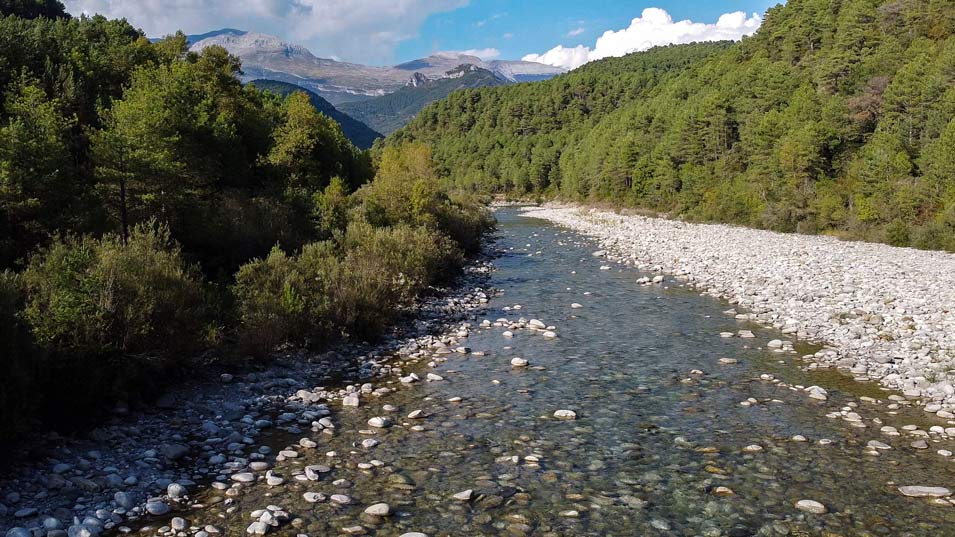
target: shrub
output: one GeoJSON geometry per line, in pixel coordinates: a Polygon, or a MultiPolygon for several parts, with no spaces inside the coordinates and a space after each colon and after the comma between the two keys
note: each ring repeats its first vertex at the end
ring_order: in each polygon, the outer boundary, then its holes
{"type": "Polygon", "coordinates": [[[437,216],[438,228],[456,242],[463,251],[468,254],[474,254],[480,250],[482,237],[496,226],[492,213],[485,208],[483,203],[472,196],[459,195],[451,198],[450,202],[442,207],[437,216]]]}
{"type": "Polygon", "coordinates": [[[481,236],[493,227],[493,219],[476,198],[462,195],[452,198],[440,188],[430,150],[427,146],[412,143],[396,147],[387,147],[382,152],[377,176],[373,182],[359,190],[356,197],[361,201],[361,217],[376,227],[394,226],[401,223],[416,226],[425,226],[440,231],[456,242],[461,249],[468,253],[474,253],[479,249],[481,236]]]}
{"type": "Polygon", "coordinates": [[[351,222],[339,245],[329,241],[307,244],[298,256],[289,256],[277,246],[267,258],[254,261],[242,267],[237,274],[234,290],[241,322],[240,337],[249,352],[264,353],[285,342],[307,342],[344,333],[361,337],[376,337],[393,320],[402,308],[430,286],[446,280],[460,269],[464,257],[451,239],[430,229],[402,224],[392,227],[376,228],[366,222],[351,222]]]}
{"type": "Polygon", "coordinates": [[[160,354],[194,349],[200,341],[205,325],[205,310],[203,284],[197,270],[183,261],[178,245],[173,242],[165,226],[141,225],[134,228],[126,245],[117,235],[108,235],[99,240],[88,236],[59,238],[50,247],[33,256],[23,276],[28,298],[25,315],[39,343],[55,351],[95,355],[152,352],[160,354]]]}
{"type": "Polygon", "coordinates": [[[346,186],[343,180],[337,177],[332,179],[329,185],[320,193],[316,193],[313,197],[314,208],[313,213],[317,235],[322,239],[330,239],[338,232],[343,231],[347,226],[351,200],[348,196],[346,186]]]}
{"type": "Polygon", "coordinates": [[[386,228],[375,228],[364,222],[353,222],[349,227],[344,239],[344,247],[347,254],[346,265],[374,267],[391,277],[392,291],[398,300],[406,302],[411,300],[427,287],[445,280],[456,272],[463,263],[463,257],[456,244],[445,235],[424,227],[414,227],[404,224],[386,228]]]}
{"type": "Polygon", "coordinates": [[[236,275],[234,290],[241,324],[240,339],[248,350],[255,352],[265,352],[284,342],[305,336],[308,326],[308,308],[310,300],[319,290],[313,287],[306,287],[306,279],[300,272],[298,260],[287,255],[276,246],[265,259],[257,259],[241,267],[236,275]]]}

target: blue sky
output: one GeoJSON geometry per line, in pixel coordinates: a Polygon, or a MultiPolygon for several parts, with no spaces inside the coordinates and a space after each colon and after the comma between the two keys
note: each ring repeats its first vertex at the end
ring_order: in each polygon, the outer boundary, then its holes
{"type": "Polygon", "coordinates": [[[451,12],[432,15],[422,27],[420,37],[400,43],[396,53],[400,60],[422,57],[435,50],[498,49],[501,53],[501,58],[516,59],[528,54],[546,51],[556,45],[592,45],[604,31],[624,28],[647,7],[658,7],[666,10],[674,20],[690,19],[696,22],[714,23],[722,13],[740,11],[760,14],[780,2],[767,0],[700,0],[686,1],[658,0],[648,2],[628,0],[592,0],[586,3],[575,0],[552,0],[548,2],[495,0],[472,0],[469,5],[451,12]]]}
{"type": "Polygon", "coordinates": [[[536,53],[535,61],[573,66],[598,58],[670,42],[738,38],[752,33],[760,22],[752,13],[762,14],[776,2],[764,0],[638,0],[523,0],[519,1],[503,0],[62,0],[73,15],[98,13],[117,18],[122,16],[154,38],[181,30],[191,35],[228,27],[276,35],[288,41],[304,45],[318,56],[377,65],[394,64],[444,50],[494,49],[484,51],[484,56],[515,60],[536,53]],[[733,17],[716,26],[720,14],[742,11],[748,18],[733,17]],[[642,19],[639,25],[630,22],[652,7],[664,10],[642,19]],[[605,31],[619,32],[610,39],[597,41],[605,31]],[[687,19],[697,24],[678,24],[687,19]]]}

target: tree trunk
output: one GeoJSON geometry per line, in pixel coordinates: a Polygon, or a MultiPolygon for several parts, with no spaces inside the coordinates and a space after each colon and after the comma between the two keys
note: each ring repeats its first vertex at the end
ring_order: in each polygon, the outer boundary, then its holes
{"type": "Polygon", "coordinates": [[[124,247],[128,243],[129,233],[128,211],[127,206],[126,181],[124,177],[123,179],[120,179],[120,215],[122,231],[122,239],[124,247]]]}

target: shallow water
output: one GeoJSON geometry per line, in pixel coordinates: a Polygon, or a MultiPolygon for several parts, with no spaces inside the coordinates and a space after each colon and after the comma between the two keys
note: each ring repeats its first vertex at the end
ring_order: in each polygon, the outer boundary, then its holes
{"type": "Polygon", "coordinates": [[[508,209],[499,212],[501,257],[489,284],[504,291],[479,316],[465,345],[488,356],[453,355],[433,369],[420,364],[419,375],[432,370],[447,380],[404,387],[380,399],[364,397],[362,409],[334,409],[335,434],[272,435],[270,443],[278,450],[308,435],[320,445],[276,466],[275,471],[287,478],[284,485],[270,489],[262,482],[219,504],[224,495],[210,489],[199,498],[208,506],[183,515],[194,525],[215,524],[244,535],[251,511],[278,504],[299,520],[273,534],[339,535],[345,527],[362,525],[369,534],[392,537],[414,530],[432,535],[770,536],[774,535],[931,536],[955,535],[955,506],[900,495],[897,485],[952,486],[954,462],[935,453],[938,448],[953,449],[952,442],[932,442],[922,451],[908,446],[916,437],[881,435],[875,417],[890,425],[944,425],[918,410],[902,408],[895,416],[885,407],[889,393],[831,370],[807,371],[799,355],[772,353],[762,347],[780,333],[741,323],[722,312],[731,306],[672,283],[643,287],[634,282],[642,274],[621,265],[599,270],[607,261],[590,256],[596,246],[578,235],[508,209]],[[558,339],[546,339],[528,330],[514,330],[514,338],[503,338],[504,327],[476,328],[479,320],[524,317],[557,326],[558,339]],[[829,401],[810,400],[806,393],[758,378],[766,372],[789,384],[818,384],[829,390],[829,401]],[[395,427],[370,431],[365,422],[386,404],[397,406],[395,427]],[[352,505],[306,504],[301,494],[307,491],[350,495],[352,505]],[[333,469],[319,481],[301,484],[291,478],[307,464],[327,464],[333,469]],[[825,417],[853,401],[867,428],[854,427],[842,419],[825,417]],[[397,513],[384,520],[362,514],[365,506],[386,501],[397,513]],[[793,507],[801,499],[817,500],[829,509],[828,515],[807,514],[793,507]],[[875,438],[894,447],[876,456],[866,454],[865,443],[875,438]],[[719,338],[719,332],[753,329],[757,339],[719,338]],[[574,409],[576,421],[555,420],[552,416],[556,409],[574,409]],[[529,368],[512,369],[510,359],[518,356],[530,360],[529,368]],[[451,495],[473,488],[472,501],[454,501],[451,495]],[[410,411],[423,409],[426,419],[403,419],[410,411]],[[382,443],[367,450],[360,441],[373,436],[382,443]],[[374,460],[382,464],[366,470],[356,466],[374,460]],[[754,454],[742,450],[753,443],[764,449],[754,454]],[[863,395],[883,400],[880,404],[859,401],[863,395]],[[718,364],[724,357],[737,358],[737,365],[718,364]],[[759,401],[748,408],[738,404],[749,397],[759,401]],[[728,487],[734,494],[722,496],[716,487],[728,487]],[[805,443],[791,440],[793,434],[807,437],[805,443]],[[520,311],[503,308],[520,304],[520,311]]]}

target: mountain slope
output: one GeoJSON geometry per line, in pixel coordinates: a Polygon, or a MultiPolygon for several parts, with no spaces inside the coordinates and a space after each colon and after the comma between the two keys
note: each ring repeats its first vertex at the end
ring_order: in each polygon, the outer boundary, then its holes
{"type": "Polygon", "coordinates": [[[357,147],[361,149],[369,149],[376,139],[384,136],[364,123],[339,110],[320,96],[302,87],[284,82],[264,79],[258,79],[250,82],[259,89],[271,92],[284,97],[288,96],[297,91],[302,91],[308,94],[312,104],[317,110],[339,123],[345,136],[357,147]]]}
{"type": "Polygon", "coordinates": [[[794,0],[769,10],[756,36],[702,57],[674,72],[666,63],[701,46],[673,47],[590,64],[572,73],[539,84],[465,91],[424,109],[410,125],[393,136],[389,143],[418,139],[430,143],[447,176],[464,186],[519,192],[545,191],[576,199],[609,200],[698,219],[723,221],[783,231],[822,232],[904,245],[955,250],[955,40],[955,13],[949,0],[794,0]],[[636,76],[638,85],[620,84],[636,76]]]}
{"type": "Polygon", "coordinates": [[[244,80],[261,79],[279,80],[301,86],[317,93],[336,106],[343,102],[374,98],[399,90],[415,71],[429,78],[441,78],[448,71],[462,64],[472,64],[497,74],[504,80],[515,82],[541,79],[561,73],[562,69],[532,62],[510,61],[483,62],[480,58],[458,53],[444,52],[392,67],[376,67],[342,62],[316,57],[304,47],[284,42],[278,37],[252,32],[222,30],[210,33],[208,37],[192,44],[191,50],[197,51],[212,45],[222,46],[243,61],[244,80]]]}
{"type": "Polygon", "coordinates": [[[453,91],[470,88],[498,86],[506,84],[492,72],[470,65],[463,65],[446,73],[444,78],[430,80],[417,73],[407,85],[390,94],[368,100],[342,104],[338,107],[348,114],[362,121],[380,132],[388,134],[406,124],[427,104],[446,97],[453,91]]]}

